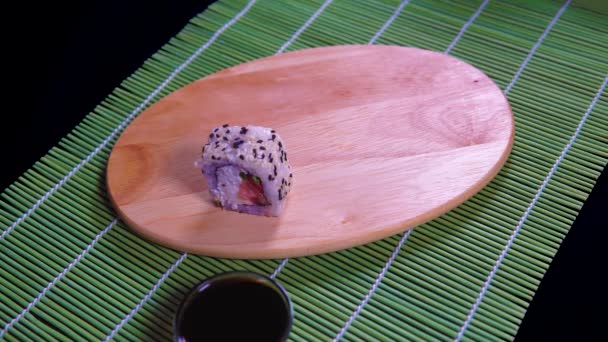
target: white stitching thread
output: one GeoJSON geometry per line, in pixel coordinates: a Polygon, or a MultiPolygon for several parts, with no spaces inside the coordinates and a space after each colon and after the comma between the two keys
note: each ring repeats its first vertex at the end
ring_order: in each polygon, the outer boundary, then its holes
{"type": "Polygon", "coordinates": [[[386,21],[379,31],[372,37],[368,43],[368,45],[371,45],[375,43],[375,42],[384,32],[393,22],[399,15],[404,7],[409,3],[409,0],[404,0],[406,1],[402,1],[395,11],[393,13],[390,18],[386,21]]]}
{"type": "Polygon", "coordinates": [[[84,258],[97,242],[116,224],[118,220],[114,219],[111,223],[107,225],[81,253],[58,275],[41,291],[37,297],[24,308],[22,312],[21,312],[6,325],[0,333],[0,339],[2,339],[3,335],[15,324],[30,311],[32,307],[38,303],[55,284],[59,281],[83,258],[84,258]]]}
{"type": "Polygon", "coordinates": [[[31,208],[30,208],[0,235],[0,241],[7,235],[20,223],[27,218],[50,196],[60,187],[64,184],[81,168],[99,153],[122,129],[126,127],[139,112],[161,91],[185,68],[199,55],[204,51],[227,29],[232,25],[250,9],[257,0],[251,0],[238,14],[220,28],[205,44],[200,47],[185,61],[177,68],[151,93],[145,98],[143,102],[130,113],[110,134],[103,142],[99,145],[83,160],[71,170],[57,183],[39,199],[35,203],[31,208]]]}
{"type": "Polygon", "coordinates": [[[273,273],[270,277],[273,279],[280,273],[287,264],[289,260],[289,258],[286,258],[282,260],[282,261],[277,267],[273,273]]]}
{"type": "Polygon", "coordinates": [[[157,282],[150,290],[134,308],[130,311],[128,315],[124,317],[121,321],[111,332],[104,340],[106,342],[114,338],[117,333],[141,308],[156,292],[159,288],[173,271],[188,257],[188,253],[184,253],[171,265],[159,279],[157,282]]]}
{"type": "Polygon", "coordinates": [[[449,54],[451,51],[462,37],[468,28],[480,14],[486,6],[488,4],[489,0],[485,0],[479,7],[476,11],[462,27],[458,34],[457,35],[448,47],[444,52],[445,54],[449,54]]]}
{"type": "Polygon", "coordinates": [[[337,342],[341,339],[348,329],[359,315],[364,307],[368,302],[376,291],[388,270],[394,261],[402,247],[405,242],[412,232],[413,228],[404,233],[398,244],[387,261],[375,280],[374,283],[364,298],[339,332],[333,340],[333,342],[337,342]]]}
{"type": "MultiPolygon", "coordinates": [[[[180,257],[173,265],[171,265],[155,285],[133,309],[114,329],[106,338],[104,341],[108,341],[114,337],[118,332],[128,321],[131,318],[141,309],[145,303],[158,289],[170,274],[187,258],[188,254],[184,253],[180,257]]],[[[298,38],[298,37],[321,13],[333,0],[326,0],[323,4],[292,36],[288,41],[290,44],[298,38]]],[[[289,260],[286,258],[279,264],[271,276],[273,278],[283,269],[289,260]]],[[[283,44],[275,54],[275,55],[279,54],[287,48],[289,44],[283,44]]]]}
{"type": "Polygon", "coordinates": [[[489,287],[491,282],[511,247],[516,237],[526,221],[529,215],[541,196],[550,180],[572,145],[580,133],[584,124],[598,101],[605,88],[608,81],[607,76],[594,98],[569,141],[562,151],[560,155],[556,160],[540,187],[537,191],[535,196],[520,219],[516,227],[505,246],[487,278],[477,298],[457,336],[455,341],[460,341],[473,318],[483,299],[489,287]]]}
{"type": "Polygon", "coordinates": [[[567,0],[556,14],[545,30],[534,45],[528,54],[521,66],[518,70],[509,84],[504,91],[505,95],[508,94],[511,89],[517,80],[520,76],[524,69],[535,53],[538,48],[547,36],[552,28],[560,17],[570,4],[571,0],[567,0]]]}
{"type": "Polygon", "coordinates": [[[283,44],[275,54],[276,55],[281,53],[298,38],[305,29],[323,12],[327,6],[333,2],[333,0],[326,0],[317,10],[294,34],[287,42],[283,44]]]}
{"type": "MultiPolygon", "coordinates": [[[[489,275],[464,322],[454,341],[460,341],[473,318],[487,291],[494,276],[516,237],[526,220],[529,214],[542,194],[545,188],[559,164],[580,132],[585,121],[606,85],[606,80],[585,114],[581,120],[574,134],[569,142],[562,151],[559,157],[554,164],[532,201],[527,208],[496,262],[489,275]]],[[[522,73],[525,67],[531,59],[536,50],[547,36],[552,28],[572,1],[567,0],[556,14],[543,33],[539,38],[518,70],[510,83],[505,89],[504,93],[507,94],[518,79],[522,73]]]]}
{"type": "MultiPolygon", "coordinates": [[[[367,294],[353,313],[346,322],[345,324],[340,330],[334,339],[333,342],[339,341],[359,315],[363,308],[369,301],[383,279],[388,269],[398,254],[406,240],[415,228],[413,228],[408,231],[403,236],[387,261],[367,294]]],[[[455,38],[447,48],[444,53],[448,54],[449,52],[461,38],[466,30],[479,15],[486,6],[489,0],[486,0],[480,5],[476,11],[463,26],[455,38]]],[[[371,40],[375,42],[375,39],[371,40]]]]}

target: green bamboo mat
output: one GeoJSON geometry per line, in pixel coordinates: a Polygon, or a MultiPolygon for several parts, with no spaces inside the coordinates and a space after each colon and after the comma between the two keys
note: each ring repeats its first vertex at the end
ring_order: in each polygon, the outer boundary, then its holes
{"type": "Polygon", "coordinates": [[[181,297],[199,280],[220,272],[242,268],[273,275],[288,289],[295,307],[295,323],[289,339],[296,341],[442,340],[512,340],[546,269],[608,159],[608,99],[604,92],[608,67],[608,17],[563,2],[543,1],[391,1],[340,0],[326,1],[222,0],[194,19],[91,112],[69,135],[0,195],[0,337],[7,340],[170,340],[173,315],[181,297]],[[516,137],[513,152],[503,170],[483,191],[456,209],[405,234],[341,252],[289,260],[229,260],[182,254],[138,238],[118,219],[109,204],[104,183],[104,169],[111,148],[122,130],[141,110],[185,84],[226,67],[281,52],[319,46],[367,43],[412,46],[449,53],[485,71],[506,92],[516,118],[516,137]]]}

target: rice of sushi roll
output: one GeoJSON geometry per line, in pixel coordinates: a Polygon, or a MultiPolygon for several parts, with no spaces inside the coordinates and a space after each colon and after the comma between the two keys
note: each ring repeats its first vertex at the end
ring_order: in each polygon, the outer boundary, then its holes
{"type": "Polygon", "coordinates": [[[216,204],[227,210],[256,215],[269,216],[279,216],[282,212],[293,181],[293,175],[287,158],[284,143],[275,131],[269,128],[254,126],[230,126],[226,124],[212,130],[209,135],[208,143],[203,146],[201,159],[194,164],[200,168],[208,183],[211,194],[216,204]]]}

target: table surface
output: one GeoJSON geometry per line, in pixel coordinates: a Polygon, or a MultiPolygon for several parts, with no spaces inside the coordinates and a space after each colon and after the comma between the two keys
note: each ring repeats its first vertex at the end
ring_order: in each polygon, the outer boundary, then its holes
{"type": "MultiPolygon", "coordinates": [[[[183,2],[178,6],[169,0],[158,1],[154,7],[146,7],[143,1],[88,1],[75,5],[53,3],[27,8],[23,5],[14,12],[17,18],[10,30],[9,44],[15,53],[10,56],[9,83],[11,93],[6,97],[18,111],[12,130],[3,129],[0,142],[5,154],[0,179],[0,190],[14,181],[63,137],[115,87],[184,26],[191,17],[204,10],[210,1],[201,1],[196,4],[183,2]],[[36,40],[22,29],[22,23],[36,33],[36,40]]],[[[597,270],[605,266],[606,257],[600,245],[608,236],[606,229],[600,226],[600,216],[608,201],[608,173],[605,169],[549,268],[521,325],[516,340],[586,340],[597,338],[604,333],[600,314],[608,303],[606,278],[597,270]]]]}

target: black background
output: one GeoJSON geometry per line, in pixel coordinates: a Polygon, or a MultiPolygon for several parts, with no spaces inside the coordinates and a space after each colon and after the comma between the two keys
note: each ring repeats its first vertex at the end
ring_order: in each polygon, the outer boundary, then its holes
{"type": "MultiPolygon", "coordinates": [[[[210,1],[187,2],[163,1],[150,2],[126,0],[70,2],[19,3],[12,9],[5,9],[3,61],[5,86],[3,93],[4,110],[0,133],[0,144],[3,152],[0,177],[0,189],[4,189],[52,147],[124,79],[173,36],[195,15],[204,10],[210,1]],[[8,117],[16,121],[8,124],[8,117]]],[[[605,244],[607,240],[606,225],[600,216],[608,207],[608,182],[605,170],[567,237],[564,241],[543,281],[522,323],[516,341],[578,341],[601,340],[606,322],[607,295],[605,244]]]]}

